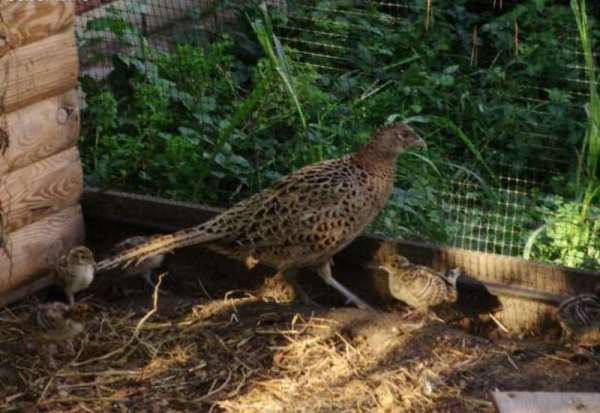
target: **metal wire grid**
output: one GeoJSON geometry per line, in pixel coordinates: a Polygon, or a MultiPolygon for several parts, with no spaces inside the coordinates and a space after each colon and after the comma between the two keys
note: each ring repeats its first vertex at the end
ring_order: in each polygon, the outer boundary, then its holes
{"type": "MultiPolygon", "coordinates": [[[[531,193],[544,184],[537,178],[564,172],[572,161],[559,155],[565,152],[556,148],[565,138],[555,135],[552,125],[547,123],[549,112],[532,107],[547,104],[547,100],[531,96],[531,91],[545,92],[545,88],[539,85],[523,85],[524,94],[506,96],[507,103],[527,106],[529,114],[536,123],[536,128],[515,131],[514,138],[537,147],[536,166],[520,164],[513,159],[488,159],[495,169],[507,171],[497,181],[493,188],[496,195],[493,202],[481,200],[485,193],[479,182],[466,180],[448,181],[446,188],[440,194],[446,213],[446,219],[454,229],[451,245],[472,250],[510,255],[521,255],[528,232],[526,210],[534,201],[531,193]]],[[[330,2],[326,7],[318,6],[316,1],[274,0],[277,5],[289,11],[287,23],[276,27],[280,40],[306,63],[325,71],[343,72],[349,69],[348,55],[351,50],[353,32],[363,28],[349,24],[346,35],[327,28],[336,24],[336,16],[352,15],[366,19],[383,18],[372,11],[377,10],[382,13],[388,24],[401,24],[408,12],[419,12],[430,30],[435,30],[435,21],[428,21],[427,1],[420,4],[401,1],[341,2],[330,2]],[[366,2],[372,7],[369,11],[364,8],[366,2]]],[[[154,48],[165,51],[174,45],[179,35],[194,36],[202,42],[208,39],[203,35],[213,33],[219,28],[219,19],[228,16],[217,13],[208,18],[201,13],[211,2],[207,0],[121,0],[110,3],[114,10],[148,39],[154,48]]],[[[86,11],[78,17],[77,25],[81,46],[82,72],[98,77],[104,76],[111,71],[110,60],[97,58],[126,50],[132,53],[139,52],[134,39],[116,39],[111,33],[87,30],[88,21],[107,15],[107,6],[86,11]]],[[[554,80],[558,83],[570,83],[571,100],[581,107],[587,97],[587,81],[580,62],[581,54],[578,48],[575,28],[566,26],[569,33],[563,46],[573,54],[573,64],[565,68],[568,76],[554,80]]],[[[448,54],[445,58],[472,61],[476,50],[476,36],[471,54],[448,54]]],[[[502,7],[502,2],[489,2],[490,7],[502,7]]],[[[436,9],[434,14],[445,12],[436,9]]]]}
{"type": "MultiPolygon", "coordinates": [[[[453,230],[451,237],[453,246],[485,252],[509,255],[521,255],[530,231],[527,209],[536,201],[532,194],[545,185],[544,179],[567,171],[573,160],[566,158],[560,145],[565,145],[565,138],[557,135],[549,119],[552,115],[546,110],[535,108],[548,103],[548,99],[533,97],[533,90],[545,94],[547,88],[536,84],[523,85],[523,94],[505,96],[507,104],[525,106],[535,128],[515,130],[512,138],[536,150],[535,167],[530,163],[519,163],[517,151],[514,159],[485,159],[496,171],[504,171],[493,186],[495,196],[492,202],[482,200],[486,195],[479,181],[460,180],[447,182],[446,189],[440,192],[446,221],[453,230]]],[[[281,38],[292,51],[303,58],[305,62],[322,70],[345,72],[350,65],[347,57],[352,51],[352,38],[362,26],[351,26],[347,35],[340,35],[339,31],[326,31],[329,19],[335,24],[336,17],[354,15],[366,19],[376,19],[381,18],[356,3],[340,2],[341,7],[335,7],[333,1],[326,7],[320,7],[314,2],[302,2],[301,6],[296,4],[297,15],[290,15],[286,24],[280,27],[281,38]]],[[[557,79],[546,79],[560,84],[569,84],[570,100],[576,104],[566,104],[570,110],[581,110],[588,97],[588,85],[581,63],[581,54],[574,25],[569,28],[569,22],[565,22],[565,28],[569,33],[561,47],[573,54],[573,64],[564,68],[568,76],[557,79]]],[[[407,12],[419,11],[425,20],[428,14],[426,1],[416,8],[414,3],[395,1],[369,1],[371,7],[385,13],[388,24],[401,24],[407,12]]],[[[472,55],[446,54],[448,60],[473,60],[472,55]]],[[[435,22],[423,22],[430,25],[429,30],[435,31],[435,22]]],[[[502,7],[501,2],[493,2],[490,7],[502,7]]],[[[460,163],[462,159],[452,159],[460,163]]],[[[443,9],[434,12],[444,13],[443,9]]]]}

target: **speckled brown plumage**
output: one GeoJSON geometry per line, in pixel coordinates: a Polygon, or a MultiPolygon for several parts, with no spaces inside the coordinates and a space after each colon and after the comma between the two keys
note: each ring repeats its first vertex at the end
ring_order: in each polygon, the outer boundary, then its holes
{"type": "Polygon", "coordinates": [[[59,302],[52,302],[54,303],[41,304],[36,307],[25,321],[23,325],[24,329],[37,339],[43,341],[56,341],[67,340],[74,337],[83,331],[83,325],[70,317],[71,307],[59,302]]]}
{"type": "Polygon", "coordinates": [[[329,259],[358,235],[374,219],[386,202],[393,187],[396,159],[399,153],[411,146],[425,146],[409,126],[400,123],[383,127],[376,131],[368,144],[356,153],[336,160],[329,160],[304,167],[287,176],[273,186],[243,201],[203,224],[160,237],[101,262],[97,265],[97,270],[102,270],[123,264],[127,265],[173,249],[201,243],[211,250],[248,262],[259,262],[275,268],[289,276],[302,267],[314,268],[327,283],[341,292],[350,300],[364,307],[365,303],[338,283],[331,275],[329,259]]]}
{"type": "MultiPolygon", "coordinates": [[[[405,257],[397,253],[394,246],[390,243],[383,243],[373,260],[367,267],[384,272],[387,290],[392,297],[405,303],[422,313],[427,313],[431,307],[447,302],[455,302],[458,296],[455,284],[456,275],[452,281],[444,275],[428,267],[413,264],[405,257]]],[[[375,279],[380,280],[377,276],[375,279]]]]}
{"type": "Polygon", "coordinates": [[[62,287],[71,305],[74,305],[74,295],[78,292],[88,288],[94,279],[94,256],[91,250],[84,246],[78,246],[71,249],[61,256],[58,261],[55,270],[56,283],[62,287]]]}
{"type": "Polygon", "coordinates": [[[23,342],[24,345],[23,350],[31,353],[40,352],[47,357],[49,364],[55,368],[54,356],[57,351],[62,354],[74,354],[73,344],[71,340],[84,331],[84,326],[79,322],[72,319],[72,313],[76,307],[67,305],[59,302],[40,304],[32,309],[31,313],[26,315],[17,322],[25,334],[23,342]]]}
{"type": "MultiPolygon", "coordinates": [[[[151,278],[153,271],[160,267],[164,259],[165,255],[163,254],[157,254],[143,260],[135,265],[131,265],[123,270],[123,274],[126,276],[139,276],[143,278],[146,283],[154,289],[155,286],[151,278]]],[[[113,246],[111,250],[112,254],[117,255],[136,247],[148,242],[157,237],[158,236],[135,236],[125,239],[113,246]]]]}
{"type": "Polygon", "coordinates": [[[557,316],[560,324],[564,332],[563,339],[572,339],[580,344],[587,345],[600,345],[600,296],[591,294],[582,294],[564,300],[560,305],[557,312],[557,316]]]}

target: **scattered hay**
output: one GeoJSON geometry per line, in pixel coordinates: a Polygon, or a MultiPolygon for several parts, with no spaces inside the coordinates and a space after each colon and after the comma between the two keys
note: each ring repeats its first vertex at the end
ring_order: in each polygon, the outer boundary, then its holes
{"type": "Polygon", "coordinates": [[[159,298],[155,291],[151,300],[143,296],[108,302],[97,296],[85,304],[88,310],[80,315],[86,320],[86,333],[75,341],[76,355],[56,355],[57,368],[50,368],[40,353],[23,351],[23,332],[12,321],[28,309],[23,305],[5,310],[0,316],[0,411],[135,412],[225,411],[230,412],[437,412],[494,411],[488,393],[495,388],[518,390],[600,391],[600,370],[593,356],[583,357],[558,345],[555,340],[474,337],[457,326],[436,322],[410,325],[400,313],[379,313],[350,309],[328,309],[261,301],[252,295],[236,292],[219,299],[204,300],[182,294],[159,298]]]}

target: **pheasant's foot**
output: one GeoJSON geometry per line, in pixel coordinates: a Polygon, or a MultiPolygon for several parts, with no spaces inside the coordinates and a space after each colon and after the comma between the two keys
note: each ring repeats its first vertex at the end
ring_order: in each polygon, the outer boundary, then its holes
{"type": "Polygon", "coordinates": [[[350,302],[355,304],[358,308],[368,310],[372,309],[369,305],[353,293],[341,284],[332,276],[329,262],[326,263],[315,269],[319,275],[325,282],[327,284],[339,292],[350,302]]]}

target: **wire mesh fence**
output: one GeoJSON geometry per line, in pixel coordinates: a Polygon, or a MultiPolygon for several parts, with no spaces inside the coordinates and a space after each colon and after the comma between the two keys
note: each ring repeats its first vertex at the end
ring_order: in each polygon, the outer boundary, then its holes
{"type": "MultiPolygon", "coordinates": [[[[337,126],[321,121],[327,114],[318,114],[297,132],[305,140],[285,144],[284,151],[293,151],[297,144],[309,149],[306,155],[277,160],[279,142],[258,139],[252,131],[271,128],[260,109],[243,129],[230,127],[238,115],[211,126],[210,114],[222,109],[207,89],[199,94],[199,103],[213,107],[197,120],[209,136],[193,137],[207,145],[229,145],[229,151],[215,165],[225,171],[205,173],[201,185],[209,185],[212,179],[228,182],[215,189],[220,194],[208,202],[224,204],[256,191],[288,172],[287,168],[347,151],[349,143],[338,138],[340,129],[360,130],[364,119],[381,121],[390,116],[408,117],[422,130],[436,153],[435,158],[410,160],[406,171],[399,171],[399,187],[379,222],[371,229],[391,235],[416,237],[473,250],[509,255],[530,255],[542,227],[548,228],[551,222],[570,219],[566,213],[575,197],[569,183],[573,182],[586,126],[586,107],[590,89],[576,24],[567,2],[479,1],[440,2],[400,0],[378,1],[316,1],[273,0],[268,3],[276,39],[284,45],[287,58],[297,67],[295,76],[318,78],[311,85],[335,84],[336,93],[353,95],[348,107],[334,111],[336,116],[348,115],[337,126]],[[248,156],[240,156],[236,144],[219,142],[223,128],[241,143],[248,156]],[[426,169],[431,179],[415,185],[415,169],[426,169]],[[274,144],[273,153],[260,146],[274,144]],[[228,180],[227,174],[237,175],[239,180],[228,180]]],[[[182,44],[205,49],[227,33],[240,61],[263,52],[252,31],[253,15],[248,10],[259,2],[183,0],[122,0],[110,2],[82,2],[77,22],[83,75],[101,81],[117,71],[134,67],[141,73],[166,70],[174,64],[162,52],[180,54],[182,44]]],[[[133,188],[141,182],[144,190],[171,197],[198,200],[202,192],[198,187],[181,193],[163,188],[181,184],[181,177],[172,177],[155,190],[151,189],[152,169],[145,166],[134,171],[135,179],[124,175],[100,179],[100,185],[133,188]]],[[[253,94],[246,87],[263,68],[260,59],[251,58],[250,68],[228,61],[237,90],[226,96],[246,102],[253,94]]],[[[598,247],[598,229],[593,227],[578,253],[598,247]]],[[[570,235],[555,229],[545,242],[558,245],[570,235]]],[[[217,71],[208,75],[221,89],[229,87],[217,71]]],[[[87,167],[100,168],[102,154],[95,153],[87,167]]],[[[565,258],[558,248],[544,258],[558,261],[565,258]]],[[[562,263],[581,266],[587,258],[582,258],[562,263]]],[[[598,6],[590,3],[590,16],[598,13],[598,6]]],[[[163,173],[164,169],[177,167],[171,164],[156,167],[163,173]]],[[[192,134],[189,124],[178,132],[192,134]]],[[[274,105],[292,104],[275,100],[274,105]]],[[[180,106],[189,104],[181,97],[180,106]]]]}

